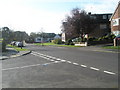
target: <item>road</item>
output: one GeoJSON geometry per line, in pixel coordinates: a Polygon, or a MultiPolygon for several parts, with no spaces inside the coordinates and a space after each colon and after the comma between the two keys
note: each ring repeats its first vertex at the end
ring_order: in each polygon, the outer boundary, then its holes
{"type": "Polygon", "coordinates": [[[15,58],[8,59],[2,61],[2,84],[3,88],[117,88],[118,86],[118,54],[116,53],[103,52],[95,51],[86,49],[82,47],[78,47],[74,48],[66,47],[46,46],[36,46],[31,44],[25,47],[33,51],[32,52],[32,53],[27,55],[15,58]]]}

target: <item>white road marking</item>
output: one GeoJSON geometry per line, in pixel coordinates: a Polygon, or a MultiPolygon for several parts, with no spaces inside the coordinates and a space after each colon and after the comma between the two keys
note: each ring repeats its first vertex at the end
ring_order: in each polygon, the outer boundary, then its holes
{"type": "Polygon", "coordinates": [[[44,63],[46,64],[41,64],[44,65],[53,64],[51,63],[44,63]]]}
{"type": "Polygon", "coordinates": [[[81,65],[83,64],[79,65],[82,67],[88,67],[85,65],[81,65]]]}
{"type": "Polygon", "coordinates": [[[58,59],[56,57],[52,57],[52,59],[58,59]]]}
{"type": "Polygon", "coordinates": [[[77,63],[72,63],[75,65],[80,65],[77,63]]]}
{"type": "Polygon", "coordinates": [[[62,60],[59,58],[57,58],[57,60],[62,60]]]}
{"type": "Polygon", "coordinates": [[[100,69],[92,67],[89,68],[93,70],[99,71],[100,69]]]}
{"type": "Polygon", "coordinates": [[[66,62],[66,60],[61,60],[62,62],[66,62]]]}
{"type": "MultiPolygon", "coordinates": [[[[51,62],[53,63],[66,62],[71,63],[75,65],[80,65],[77,63],[73,63],[70,61],[65,60],[58,58],[47,55],[35,52],[32,52],[34,53],[30,53],[33,55],[44,58],[45,59],[52,61],[53,61],[55,62],[51,62]],[[51,60],[51,59],[55,59],[55,60],[51,60]],[[56,60],[60,60],[58,61],[54,61],[56,60]],[[38,54],[39,54],[39,55],[38,56],[38,54]],[[45,58],[45,56],[46,56],[46,57],[45,58]]],[[[38,65],[36,64],[37,65],[31,65],[27,66],[19,67],[12,68],[4,69],[3,70],[15,69],[29,67],[38,65]]],[[[102,72],[109,74],[114,75],[117,74],[109,71],[108,71],[104,71],[102,72]]],[[[93,70],[100,71],[100,69],[93,67],[88,67],[93,70]]],[[[83,64],[82,64],[79,66],[86,68],[87,66],[83,64]]],[[[48,64],[44,64],[42,65],[52,64],[50,63],[46,63],[48,64]]],[[[37,64],[39,65],[41,64],[37,64]]]]}
{"type": "Polygon", "coordinates": [[[2,69],[2,71],[9,70],[17,69],[30,67],[42,65],[40,64],[33,64],[35,65],[30,65],[19,67],[8,68],[6,69],[2,69]]]}
{"type": "Polygon", "coordinates": [[[56,61],[54,60],[49,60],[52,61],[56,61]]]}
{"type": "Polygon", "coordinates": [[[48,56],[46,57],[52,58],[52,56],[45,55],[48,56]]]}
{"type": "Polygon", "coordinates": [[[36,64],[23,66],[19,67],[15,67],[11,68],[2,69],[2,71],[12,70],[16,69],[20,69],[25,68],[38,66],[42,65],[46,65],[51,64],[58,63],[58,61],[56,62],[47,63],[41,64],[36,64]]]}
{"type": "Polygon", "coordinates": [[[59,63],[59,61],[55,61],[54,63],[59,63]]]}
{"type": "Polygon", "coordinates": [[[67,61],[69,63],[73,63],[71,61],[67,61]]]}
{"type": "Polygon", "coordinates": [[[115,73],[107,71],[104,71],[105,73],[115,75],[115,73]]]}
{"type": "Polygon", "coordinates": [[[54,59],[58,59],[58,58],[51,56],[43,54],[39,54],[41,53],[33,52],[40,55],[43,55],[41,57],[51,58],[54,59]]]}

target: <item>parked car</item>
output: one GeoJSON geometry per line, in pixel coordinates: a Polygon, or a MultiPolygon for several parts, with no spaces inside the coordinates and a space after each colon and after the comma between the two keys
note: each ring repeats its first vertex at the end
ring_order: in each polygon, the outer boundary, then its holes
{"type": "Polygon", "coordinates": [[[120,34],[115,37],[116,40],[120,40],[120,34]]]}
{"type": "Polygon", "coordinates": [[[16,42],[16,46],[20,47],[24,47],[23,46],[22,42],[16,42]]]}
{"type": "Polygon", "coordinates": [[[9,44],[15,46],[16,45],[16,41],[13,41],[9,44]]]}

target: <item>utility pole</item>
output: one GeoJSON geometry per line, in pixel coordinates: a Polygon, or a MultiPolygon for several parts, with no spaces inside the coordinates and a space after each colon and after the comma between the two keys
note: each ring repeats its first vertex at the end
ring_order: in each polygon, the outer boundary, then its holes
{"type": "Polygon", "coordinates": [[[41,45],[44,46],[43,44],[44,40],[44,36],[43,33],[44,35],[43,28],[40,29],[41,39],[41,45]]]}
{"type": "Polygon", "coordinates": [[[21,40],[21,50],[22,48],[22,32],[20,32],[21,40]]]}

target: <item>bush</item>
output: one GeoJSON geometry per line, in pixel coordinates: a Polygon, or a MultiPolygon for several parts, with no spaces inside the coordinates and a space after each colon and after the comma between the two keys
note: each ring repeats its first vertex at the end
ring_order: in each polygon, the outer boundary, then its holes
{"type": "Polygon", "coordinates": [[[86,42],[87,40],[88,39],[84,38],[83,37],[82,42],[86,42]]]}
{"type": "Polygon", "coordinates": [[[74,38],[74,42],[86,42],[88,40],[86,38],[82,38],[80,37],[75,39],[74,38]]]}
{"type": "Polygon", "coordinates": [[[115,35],[111,34],[106,34],[108,35],[98,38],[98,41],[113,41],[113,40],[115,37],[115,35]]]}
{"type": "Polygon", "coordinates": [[[68,39],[65,44],[68,45],[74,45],[74,42],[73,44],[72,39],[68,39]]]}
{"type": "Polygon", "coordinates": [[[63,44],[62,40],[60,39],[56,39],[52,41],[54,42],[52,43],[59,44],[63,44]]]}
{"type": "Polygon", "coordinates": [[[88,37],[88,41],[97,41],[98,39],[94,37],[90,37],[89,39],[88,37]]]}

